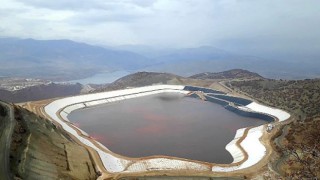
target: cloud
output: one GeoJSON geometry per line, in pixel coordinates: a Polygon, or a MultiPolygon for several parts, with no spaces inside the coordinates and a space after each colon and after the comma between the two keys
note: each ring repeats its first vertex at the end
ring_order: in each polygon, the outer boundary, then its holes
{"type": "Polygon", "coordinates": [[[33,0],[2,0],[0,8],[0,22],[1,36],[9,36],[42,39],[55,39],[64,38],[98,44],[112,45],[133,44],[144,44],[158,46],[185,47],[207,45],[211,45],[229,49],[234,51],[270,53],[276,50],[284,52],[306,51],[315,53],[320,50],[320,30],[320,10],[320,1],[316,0],[303,1],[299,0],[218,0],[98,0],[57,0],[53,1],[33,0]]]}
{"type": "Polygon", "coordinates": [[[111,10],[117,8],[121,6],[130,6],[147,7],[152,6],[154,2],[157,2],[154,0],[137,0],[139,1],[132,0],[107,0],[109,1],[101,0],[57,0],[53,1],[33,0],[18,0],[18,2],[20,2],[26,5],[27,6],[31,6],[37,8],[43,8],[55,10],[81,10],[96,9],[111,10]]]}

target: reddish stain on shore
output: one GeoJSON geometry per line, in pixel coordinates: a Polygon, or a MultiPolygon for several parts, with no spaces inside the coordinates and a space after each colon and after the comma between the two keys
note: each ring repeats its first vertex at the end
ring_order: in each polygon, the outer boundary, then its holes
{"type": "Polygon", "coordinates": [[[90,137],[95,140],[101,142],[105,145],[108,145],[106,146],[114,144],[114,141],[107,137],[100,134],[98,134],[92,133],[90,137]]]}
{"type": "Polygon", "coordinates": [[[78,123],[72,123],[73,125],[79,128],[80,128],[80,124],[78,123]]]}

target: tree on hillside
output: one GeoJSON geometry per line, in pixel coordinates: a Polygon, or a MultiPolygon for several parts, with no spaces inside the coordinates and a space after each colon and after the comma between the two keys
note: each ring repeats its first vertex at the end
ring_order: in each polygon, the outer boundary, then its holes
{"type": "Polygon", "coordinates": [[[316,121],[312,121],[309,123],[297,123],[297,122],[292,125],[291,129],[286,136],[288,143],[286,146],[281,149],[283,154],[286,158],[286,162],[289,166],[288,176],[294,179],[309,178],[319,178],[320,174],[320,136],[319,132],[320,124],[320,120],[316,121]]]}

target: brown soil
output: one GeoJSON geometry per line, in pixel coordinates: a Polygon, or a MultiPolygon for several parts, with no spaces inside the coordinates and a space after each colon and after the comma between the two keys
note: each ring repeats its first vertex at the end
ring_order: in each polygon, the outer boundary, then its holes
{"type": "Polygon", "coordinates": [[[53,123],[34,114],[25,109],[19,107],[15,107],[15,117],[17,124],[15,128],[12,141],[10,159],[11,157],[11,169],[17,179],[92,179],[96,179],[96,171],[87,149],[73,141],[68,134],[56,127],[53,123]]]}

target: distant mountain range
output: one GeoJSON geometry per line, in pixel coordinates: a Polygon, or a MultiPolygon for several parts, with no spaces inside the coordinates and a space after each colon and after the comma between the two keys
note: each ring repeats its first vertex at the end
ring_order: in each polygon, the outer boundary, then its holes
{"type": "Polygon", "coordinates": [[[189,76],[195,74],[205,72],[216,72],[225,71],[231,69],[244,69],[256,72],[266,77],[278,79],[282,78],[287,79],[292,79],[296,78],[301,79],[311,77],[320,77],[320,71],[313,68],[314,65],[305,66],[307,65],[303,63],[295,63],[265,59],[258,57],[243,55],[236,54],[215,48],[206,46],[206,47],[193,48],[177,50],[176,52],[163,56],[157,58],[158,65],[148,67],[144,70],[149,71],[157,71],[161,72],[165,70],[165,72],[173,73],[185,76],[189,76]]]}
{"type": "Polygon", "coordinates": [[[171,49],[169,48],[159,49],[148,46],[138,45],[132,45],[113,47],[102,47],[66,40],[40,40],[28,39],[0,38],[0,76],[9,76],[34,77],[55,80],[59,80],[78,79],[88,77],[100,72],[122,70],[133,72],[142,71],[166,72],[184,76],[188,76],[204,72],[215,72],[224,71],[230,69],[244,69],[256,72],[268,78],[299,79],[320,77],[320,62],[297,62],[269,60],[248,55],[240,55],[220,49],[208,46],[204,46],[195,48],[171,49]]]}
{"type": "Polygon", "coordinates": [[[142,70],[148,71],[165,72],[177,74],[183,76],[190,76],[198,73],[209,72],[219,72],[231,69],[244,69],[256,72],[268,78],[283,79],[295,79],[316,78],[320,77],[320,66],[320,61],[309,61],[307,62],[303,60],[299,61],[292,61],[289,59],[280,60],[266,59],[254,56],[237,54],[221,49],[209,46],[205,46],[193,48],[173,49],[168,48],[157,51],[153,48],[139,45],[137,46],[132,45],[130,46],[122,46],[118,48],[132,51],[152,58],[153,65],[149,66],[142,70]]]}
{"type": "Polygon", "coordinates": [[[75,42],[68,40],[44,40],[24,39],[4,38],[0,40],[0,62],[2,66],[0,68],[0,75],[5,76],[19,76],[38,77],[54,79],[65,78],[74,79],[82,76],[85,77],[96,73],[100,71],[124,69],[136,69],[144,67],[150,64],[149,59],[138,54],[126,51],[105,49],[101,47],[75,42]]]}

